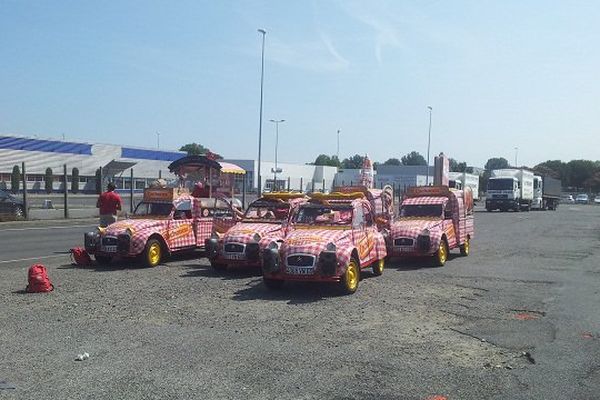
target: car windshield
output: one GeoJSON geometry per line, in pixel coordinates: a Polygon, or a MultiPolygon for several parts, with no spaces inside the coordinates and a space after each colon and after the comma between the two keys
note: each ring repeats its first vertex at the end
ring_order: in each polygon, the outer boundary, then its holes
{"type": "Polygon", "coordinates": [[[589,197],[585,194],[581,194],[577,196],[577,199],[583,200],[587,200],[588,198],[589,197]]]}
{"type": "Polygon", "coordinates": [[[256,221],[277,222],[281,222],[285,221],[288,217],[289,211],[289,204],[272,204],[262,203],[260,204],[251,204],[248,208],[244,216],[244,221],[256,221]]]}
{"type": "Polygon", "coordinates": [[[170,203],[156,203],[140,202],[137,206],[134,212],[134,217],[150,216],[163,217],[169,216],[174,206],[170,203]]]}
{"type": "Polygon", "coordinates": [[[487,186],[488,190],[512,190],[513,188],[513,179],[490,179],[487,186]]]}
{"type": "Polygon", "coordinates": [[[311,205],[307,205],[301,207],[295,215],[292,221],[299,224],[324,225],[352,225],[352,206],[333,206],[311,205]]]}
{"type": "Polygon", "coordinates": [[[441,217],[442,211],[442,204],[428,204],[426,205],[402,205],[400,212],[400,217],[441,217]]]}

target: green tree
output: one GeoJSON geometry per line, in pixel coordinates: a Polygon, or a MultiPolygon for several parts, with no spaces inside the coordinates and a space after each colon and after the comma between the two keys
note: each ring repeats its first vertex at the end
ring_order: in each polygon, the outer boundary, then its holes
{"type": "Polygon", "coordinates": [[[336,155],[330,157],[330,156],[324,154],[320,154],[315,160],[315,162],[311,164],[313,165],[332,166],[339,167],[340,163],[336,155]]]}
{"type": "Polygon", "coordinates": [[[466,162],[459,162],[453,158],[449,158],[449,170],[452,172],[466,172],[467,168],[467,166],[466,162]]]}
{"type": "Polygon", "coordinates": [[[20,169],[18,165],[14,165],[11,176],[11,189],[12,193],[17,193],[20,187],[20,183],[21,177],[20,169]]]}
{"type": "Polygon", "coordinates": [[[415,151],[412,151],[401,158],[402,165],[408,166],[409,165],[427,165],[427,162],[423,156],[419,153],[415,151]]]}
{"type": "Polygon", "coordinates": [[[53,189],[53,178],[54,180],[52,168],[48,167],[45,171],[44,184],[45,182],[45,190],[48,194],[52,193],[53,189]]]}
{"type": "Polygon", "coordinates": [[[210,153],[214,154],[215,158],[218,159],[222,159],[224,158],[220,155],[216,153],[212,153],[208,148],[198,143],[191,143],[181,146],[179,150],[187,152],[188,155],[207,155],[205,154],[210,153]]]}
{"type": "Polygon", "coordinates": [[[593,161],[587,160],[572,160],[567,163],[568,168],[569,180],[569,185],[578,188],[583,188],[587,187],[586,183],[595,173],[598,169],[597,165],[593,161]]]}
{"type": "Polygon", "coordinates": [[[72,170],[71,178],[72,176],[71,185],[71,189],[72,193],[78,193],[79,189],[79,172],[78,168],[74,167],[72,170]]]}
{"type": "Polygon", "coordinates": [[[484,167],[486,171],[489,171],[497,169],[504,169],[509,168],[509,164],[507,160],[504,158],[500,157],[498,158],[491,158],[486,162],[485,167],[484,167]]]}
{"type": "Polygon", "coordinates": [[[395,158],[390,158],[384,162],[383,165],[398,166],[402,165],[402,163],[399,159],[395,158]]]}
{"type": "Polygon", "coordinates": [[[341,163],[342,168],[347,169],[358,169],[362,168],[364,158],[365,157],[358,154],[355,154],[355,155],[349,158],[345,158],[341,163]]]}

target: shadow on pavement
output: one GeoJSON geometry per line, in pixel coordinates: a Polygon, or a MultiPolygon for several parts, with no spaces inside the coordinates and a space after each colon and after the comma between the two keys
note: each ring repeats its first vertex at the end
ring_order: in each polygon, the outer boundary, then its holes
{"type": "MultiPolygon", "coordinates": [[[[445,268],[434,265],[433,261],[429,258],[421,257],[415,257],[411,258],[406,258],[402,259],[398,258],[393,258],[388,262],[386,267],[389,269],[406,270],[434,269],[441,268],[445,268]]],[[[460,255],[452,253],[448,255],[447,263],[457,258],[461,258],[460,255]]]]}
{"type": "Polygon", "coordinates": [[[188,269],[185,273],[179,276],[185,278],[196,277],[219,278],[223,280],[227,280],[244,279],[253,277],[262,276],[262,273],[259,267],[232,267],[222,270],[218,270],[209,265],[202,265],[198,264],[196,265],[185,265],[184,267],[188,269]]]}

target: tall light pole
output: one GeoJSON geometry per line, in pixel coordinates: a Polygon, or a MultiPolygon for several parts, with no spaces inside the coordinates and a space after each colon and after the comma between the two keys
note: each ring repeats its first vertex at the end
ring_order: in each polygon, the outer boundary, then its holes
{"type": "Polygon", "coordinates": [[[285,120],[284,119],[278,120],[270,119],[270,123],[271,122],[275,123],[276,127],[276,131],[275,150],[275,166],[273,170],[274,176],[273,186],[272,191],[275,191],[277,186],[278,158],[278,128],[279,124],[285,122],[285,120]]]}
{"type": "Polygon", "coordinates": [[[430,148],[431,136],[432,116],[432,108],[431,106],[427,106],[427,107],[429,111],[429,125],[428,136],[427,157],[427,167],[426,184],[428,187],[429,183],[429,175],[430,155],[430,148]]]}
{"type": "Polygon", "coordinates": [[[260,92],[260,100],[259,123],[258,152],[258,163],[257,174],[258,194],[260,194],[262,190],[261,179],[261,153],[262,131],[263,107],[263,98],[264,76],[264,64],[265,44],[266,30],[262,29],[258,29],[258,31],[262,36],[261,63],[261,69],[260,92]]]}
{"type": "Polygon", "coordinates": [[[160,132],[158,131],[156,132],[157,140],[157,149],[160,149],[160,132]]]}
{"type": "Polygon", "coordinates": [[[518,167],[518,147],[514,147],[515,153],[515,167],[518,167]]]}
{"type": "Polygon", "coordinates": [[[340,134],[341,130],[339,128],[337,131],[337,151],[336,153],[338,161],[339,163],[339,144],[340,134]]]}

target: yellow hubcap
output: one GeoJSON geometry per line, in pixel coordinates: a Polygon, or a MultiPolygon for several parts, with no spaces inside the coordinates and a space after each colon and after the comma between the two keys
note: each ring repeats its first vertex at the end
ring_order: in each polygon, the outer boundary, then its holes
{"type": "Polygon", "coordinates": [[[377,268],[380,273],[383,272],[385,265],[385,261],[384,259],[380,259],[378,262],[377,268]]]}
{"type": "Polygon", "coordinates": [[[439,260],[440,264],[444,264],[446,260],[447,256],[446,251],[446,246],[444,242],[443,241],[440,243],[439,254],[439,260]]]}
{"type": "Polygon", "coordinates": [[[470,243],[469,239],[466,239],[466,240],[464,244],[464,252],[467,256],[469,254],[470,248],[470,243]]]}
{"type": "Polygon", "coordinates": [[[148,253],[148,259],[149,263],[153,266],[157,265],[160,261],[161,255],[161,249],[159,244],[157,243],[153,243],[150,247],[148,253]]]}
{"type": "Polygon", "coordinates": [[[348,266],[346,273],[346,279],[348,287],[348,288],[352,290],[356,288],[358,284],[358,269],[353,259],[348,266]]]}

